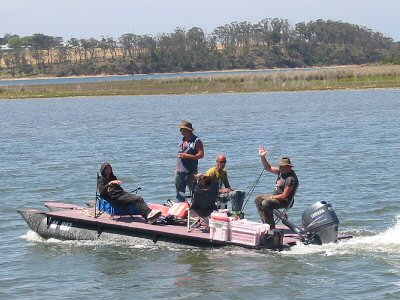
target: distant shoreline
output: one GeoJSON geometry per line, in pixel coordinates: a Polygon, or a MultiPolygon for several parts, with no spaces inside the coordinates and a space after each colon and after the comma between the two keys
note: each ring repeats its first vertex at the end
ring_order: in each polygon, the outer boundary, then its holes
{"type": "Polygon", "coordinates": [[[340,66],[324,68],[302,69],[285,69],[285,72],[258,73],[242,72],[238,71],[233,74],[217,74],[210,76],[204,75],[205,71],[197,76],[152,79],[92,82],[85,83],[39,84],[0,86],[0,99],[54,98],[61,97],[105,96],[126,95],[160,95],[237,93],[273,92],[282,91],[288,92],[293,91],[320,90],[361,89],[388,88],[400,88],[400,65],[375,65],[373,66],[340,66]]]}
{"type": "Polygon", "coordinates": [[[256,73],[270,71],[289,71],[317,69],[331,69],[342,68],[361,67],[362,65],[359,66],[355,65],[335,65],[333,66],[312,67],[298,68],[291,68],[253,69],[237,69],[215,70],[198,71],[190,72],[187,71],[183,72],[172,72],[156,73],[134,74],[108,74],[86,75],[58,76],[44,76],[42,75],[26,77],[13,77],[9,76],[5,77],[4,76],[0,77],[0,81],[15,81],[30,80],[57,79],[80,78],[92,78],[115,77],[122,77],[154,75],[184,74],[192,74],[196,77],[196,74],[219,73],[233,72],[238,73],[256,73]]]}

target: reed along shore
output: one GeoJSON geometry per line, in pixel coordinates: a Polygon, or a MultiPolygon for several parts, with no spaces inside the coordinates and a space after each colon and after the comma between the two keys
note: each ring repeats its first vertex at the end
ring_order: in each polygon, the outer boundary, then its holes
{"type": "Polygon", "coordinates": [[[58,84],[38,85],[20,85],[0,87],[0,99],[48,98],[63,97],[98,96],[125,95],[146,95],[179,94],[226,93],[242,93],[288,91],[325,90],[353,89],[388,88],[400,88],[400,65],[380,65],[378,66],[349,66],[331,67],[302,70],[303,69],[288,69],[284,71],[260,74],[240,74],[206,75],[181,78],[148,80],[112,81],[93,83],[58,84]]]}

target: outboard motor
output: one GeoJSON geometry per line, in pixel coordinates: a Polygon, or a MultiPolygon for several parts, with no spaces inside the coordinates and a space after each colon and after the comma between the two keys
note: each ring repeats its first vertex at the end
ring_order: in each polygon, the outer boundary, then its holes
{"type": "Polygon", "coordinates": [[[322,245],[328,243],[337,241],[339,220],[331,205],[324,201],[320,201],[322,202],[317,202],[305,210],[302,215],[302,222],[307,241],[309,243],[322,245]]]}

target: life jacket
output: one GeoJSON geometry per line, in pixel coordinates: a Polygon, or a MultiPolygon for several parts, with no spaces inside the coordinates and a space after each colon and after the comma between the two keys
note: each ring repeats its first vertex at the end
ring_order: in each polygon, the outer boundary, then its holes
{"type": "MultiPolygon", "coordinates": [[[[196,155],[199,151],[197,143],[200,139],[197,136],[193,135],[187,143],[185,149],[182,149],[183,142],[183,138],[178,147],[179,151],[179,153],[185,153],[193,155],[196,155]]],[[[188,170],[186,171],[193,174],[197,173],[198,169],[198,160],[186,159],[178,159],[178,171],[180,168],[183,172],[183,169],[188,170]],[[182,169],[179,165],[180,163],[183,167],[182,169]]]]}
{"type": "Polygon", "coordinates": [[[187,202],[177,202],[179,203],[175,203],[171,206],[167,206],[153,203],[149,203],[148,206],[152,209],[160,210],[161,211],[163,216],[166,217],[173,216],[178,219],[184,219],[186,218],[188,213],[189,205],[187,202]]]}

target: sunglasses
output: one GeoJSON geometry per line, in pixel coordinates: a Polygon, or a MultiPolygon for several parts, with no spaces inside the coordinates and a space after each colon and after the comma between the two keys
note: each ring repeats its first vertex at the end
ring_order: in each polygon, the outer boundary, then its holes
{"type": "Polygon", "coordinates": [[[226,161],[217,161],[220,163],[226,163],[226,161]]]}

